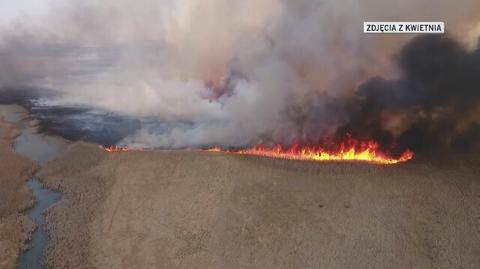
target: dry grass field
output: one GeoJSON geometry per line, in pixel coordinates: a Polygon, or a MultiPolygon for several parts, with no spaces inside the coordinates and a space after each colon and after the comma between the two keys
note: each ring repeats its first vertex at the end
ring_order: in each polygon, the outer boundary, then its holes
{"type": "Polygon", "coordinates": [[[47,221],[52,242],[47,252],[48,266],[54,268],[341,268],[480,268],[480,169],[478,156],[434,161],[417,159],[409,163],[391,166],[345,163],[311,163],[207,152],[129,152],[110,154],[104,152],[94,145],[79,143],[72,146],[61,156],[41,169],[40,178],[49,186],[62,192],[62,200],[47,213],[47,221]]]}

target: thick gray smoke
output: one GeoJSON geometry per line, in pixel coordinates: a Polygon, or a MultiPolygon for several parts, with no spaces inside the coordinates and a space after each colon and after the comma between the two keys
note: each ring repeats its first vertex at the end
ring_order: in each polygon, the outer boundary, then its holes
{"type": "Polygon", "coordinates": [[[387,78],[394,78],[400,75],[390,60],[412,36],[399,35],[395,36],[366,35],[362,33],[363,21],[445,21],[447,30],[467,46],[473,46],[480,31],[480,3],[476,0],[463,0],[454,2],[449,0],[391,1],[369,0],[326,1],[312,0],[175,0],[154,1],[150,0],[81,0],[77,1],[52,1],[48,15],[23,17],[0,27],[0,83],[1,87],[38,86],[66,92],[62,99],[53,102],[86,104],[138,117],[153,117],[162,121],[186,123],[162,132],[146,127],[124,140],[124,144],[142,147],[192,147],[206,145],[238,146],[262,142],[290,143],[293,139],[312,141],[335,135],[340,127],[347,125],[351,119],[349,110],[336,100],[350,98],[359,86],[370,77],[380,75],[387,78]]]}

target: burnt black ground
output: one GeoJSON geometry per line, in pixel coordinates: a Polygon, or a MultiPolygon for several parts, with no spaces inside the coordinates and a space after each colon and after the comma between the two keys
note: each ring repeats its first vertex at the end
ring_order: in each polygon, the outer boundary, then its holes
{"type": "Polygon", "coordinates": [[[41,105],[38,101],[42,98],[54,98],[62,95],[58,92],[46,89],[24,87],[26,88],[8,88],[0,89],[0,104],[14,104],[21,105],[29,111],[30,117],[39,120],[40,124],[39,129],[42,133],[59,136],[71,141],[86,141],[104,145],[115,145],[127,136],[132,134],[142,126],[140,120],[108,111],[86,106],[55,106],[41,105]]]}

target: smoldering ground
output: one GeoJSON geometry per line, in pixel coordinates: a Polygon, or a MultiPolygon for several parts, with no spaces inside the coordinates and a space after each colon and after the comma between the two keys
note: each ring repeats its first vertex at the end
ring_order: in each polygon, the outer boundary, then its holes
{"type": "MultiPolygon", "coordinates": [[[[152,147],[175,148],[217,145],[228,147],[240,147],[260,143],[275,143],[290,144],[293,140],[306,144],[316,144],[342,138],[347,132],[362,139],[377,139],[387,148],[420,148],[421,144],[468,145],[476,138],[474,110],[479,96],[474,93],[466,98],[474,79],[457,74],[456,68],[475,69],[473,46],[478,31],[480,7],[477,1],[404,1],[399,5],[386,1],[294,1],[278,0],[244,1],[210,0],[201,2],[188,0],[174,1],[83,1],[52,3],[50,13],[42,17],[23,17],[1,28],[0,84],[15,89],[40,86],[60,91],[59,95],[39,99],[35,104],[40,112],[45,107],[79,107],[134,120],[121,142],[118,134],[112,142],[135,147],[152,147]],[[422,41],[414,40],[402,49],[412,36],[367,36],[360,30],[364,20],[440,20],[447,24],[451,37],[422,41]],[[460,95],[448,93],[448,105],[434,97],[439,93],[451,91],[447,86],[436,87],[438,83],[448,82],[450,86],[460,79],[468,79],[468,83],[456,83],[466,92],[460,95]],[[416,57],[425,46],[439,47],[437,52],[428,50],[421,58],[416,57]],[[415,69],[419,60],[425,69],[433,68],[432,73],[415,69]],[[437,57],[445,57],[446,64],[437,64],[437,57]],[[455,67],[440,67],[450,65],[449,61],[459,61],[455,67]],[[437,75],[444,77],[447,72],[449,79],[438,80],[437,75]],[[468,108],[461,103],[467,99],[471,102],[468,108]],[[390,60],[401,50],[396,60],[390,60]]],[[[76,124],[83,130],[102,125],[101,120],[94,120],[92,124],[76,124]]],[[[71,116],[68,122],[89,121],[92,117],[71,116]]],[[[115,130],[123,121],[114,121],[118,124],[105,124],[106,130],[115,130]]]]}

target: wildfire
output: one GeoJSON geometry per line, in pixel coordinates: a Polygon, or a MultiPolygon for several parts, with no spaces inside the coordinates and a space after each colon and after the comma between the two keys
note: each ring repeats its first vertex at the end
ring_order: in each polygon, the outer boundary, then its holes
{"type": "MultiPolygon", "coordinates": [[[[278,144],[272,148],[266,147],[262,145],[253,148],[234,151],[225,151],[229,153],[245,155],[254,155],[275,158],[310,161],[356,161],[383,164],[394,164],[408,161],[413,158],[413,152],[409,150],[404,151],[398,158],[394,158],[381,151],[378,143],[374,141],[360,142],[350,138],[345,142],[340,144],[337,150],[333,151],[326,150],[321,147],[316,147],[300,146],[296,143],[289,147],[285,148],[278,144]]],[[[216,152],[222,151],[220,148],[216,147],[208,150],[216,152]]]]}
{"type": "Polygon", "coordinates": [[[106,151],[110,153],[125,152],[130,150],[126,147],[118,147],[113,145],[111,146],[106,147],[102,146],[99,146],[100,149],[101,147],[101,149],[106,151]]]}
{"type": "MultiPolygon", "coordinates": [[[[366,162],[380,164],[395,164],[408,161],[413,158],[413,152],[409,150],[404,151],[399,157],[395,158],[381,151],[379,143],[372,140],[365,142],[361,142],[347,136],[347,139],[336,147],[336,150],[328,150],[320,146],[301,146],[297,143],[293,143],[290,147],[285,148],[278,144],[273,147],[268,147],[261,145],[249,149],[231,150],[224,150],[219,147],[214,147],[206,150],[212,152],[224,152],[232,154],[249,155],[253,155],[273,158],[277,158],[293,160],[314,161],[353,161],[366,162]]],[[[127,147],[122,147],[112,146],[106,147],[100,146],[100,148],[110,153],[114,153],[130,151],[127,147]]]]}

